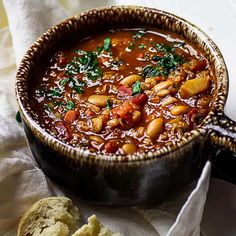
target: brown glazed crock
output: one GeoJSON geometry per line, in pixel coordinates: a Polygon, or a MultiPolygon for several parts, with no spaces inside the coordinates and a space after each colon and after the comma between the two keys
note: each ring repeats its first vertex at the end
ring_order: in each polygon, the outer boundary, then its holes
{"type": "Polygon", "coordinates": [[[116,205],[147,204],[165,200],[182,188],[187,186],[200,175],[202,169],[213,149],[213,144],[236,152],[236,142],[235,137],[236,127],[234,122],[224,115],[223,111],[228,91],[228,75],[224,60],[219,50],[213,41],[196,26],[172,14],[155,9],[135,6],[114,6],[87,11],[62,22],[48,30],[30,47],[19,66],[16,77],[16,94],[20,112],[29,145],[34,157],[47,176],[79,197],[103,204],[116,205]],[[143,26],[145,25],[165,29],[175,32],[199,47],[206,52],[206,56],[215,72],[217,83],[217,90],[210,113],[196,129],[184,134],[180,140],[173,141],[171,145],[144,153],[138,153],[126,156],[127,157],[111,154],[91,153],[88,149],[81,147],[75,148],[65,144],[48,134],[34,119],[35,115],[29,105],[29,84],[45,72],[45,66],[53,54],[67,44],[73,43],[73,39],[81,37],[110,28],[123,27],[143,26]]]}

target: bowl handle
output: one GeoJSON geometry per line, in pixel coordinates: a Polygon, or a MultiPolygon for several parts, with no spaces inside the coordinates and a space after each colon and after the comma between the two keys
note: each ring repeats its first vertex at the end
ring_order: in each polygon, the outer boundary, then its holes
{"type": "Polygon", "coordinates": [[[207,125],[207,127],[209,130],[209,137],[211,141],[213,144],[222,148],[230,150],[234,154],[236,155],[236,123],[227,116],[222,112],[218,112],[212,119],[212,123],[207,125]]]}
{"type": "Polygon", "coordinates": [[[213,177],[217,177],[236,184],[236,123],[227,116],[222,112],[218,112],[212,119],[212,123],[207,125],[206,127],[209,131],[209,138],[211,142],[219,149],[216,153],[216,155],[212,156],[211,160],[213,168],[213,177]]]}

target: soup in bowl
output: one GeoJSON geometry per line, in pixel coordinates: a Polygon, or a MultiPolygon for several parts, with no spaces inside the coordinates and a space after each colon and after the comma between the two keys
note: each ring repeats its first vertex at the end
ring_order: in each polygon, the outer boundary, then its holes
{"type": "Polygon", "coordinates": [[[208,115],[214,96],[215,84],[214,75],[204,54],[198,47],[194,47],[181,37],[172,33],[143,27],[138,29],[113,29],[78,40],[72,48],[57,52],[52,58],[45,72],[44,76],[35,81],[30,91],[32,92],[30,104],[36,114],[40,125],[52,135],[71,146],[76,147],[85,146],[92,152],[111,153],[123,155],[132,154],[136,152],[144,153],[164,146],[182,137],[183,133],[194,129],[208,115]]]}
{"type": "Polygon", "coordinates": [[[222,113],[227,94],[228,79],[226,66],[218,47],[200,29],[188,22],[174,15],[155,9],[140,7],[123,6],[97,9],[86,12],[66,20],[50,29],[35,42],[26,54],[18,70],[16,84],[16,92],[25,131],[33,154],[39,165],[48,176],[80,197],[100,203],[124,205],[162,201],[166,199],[178,190],[187,186],[198,177],[206,160],[213,151],[209,142],[235,150],[234,132],[228,133],[235,124],[222,113]]]}

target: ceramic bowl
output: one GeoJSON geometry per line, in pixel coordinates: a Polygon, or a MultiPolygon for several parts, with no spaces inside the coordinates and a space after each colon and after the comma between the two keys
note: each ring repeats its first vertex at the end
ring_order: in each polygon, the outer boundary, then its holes
{"type": "Polygon", "coordinates": [[[178,190],[187,186],[200,175],[202,169],[212,150],[212,144],[217,145],[235,152],[236,148],[235,141],[236,124],[223,113],[228,91],[228,75],[224,60],[218,48],[212,40],[196,26],[181,18],[169,13],[160,10],[143,7],[131,6],[114,6],[87,11],[62,22],[48,30],[30,47],[19,66],[16,77],[16,95],[25,131],[29,145],[35,159],[46,175],[59,184],[81,198],[104,204],[124,205],[141,204],[148,204],[168,199],[172,194],[177,194],[178,190]],[[159,149],[140,154],[136,153],[125,157],[112,154],[107,155],[91,152],[87,149],[82,147],[72,147],[58,140],[47,133],[34,119],[34,115],[29,104],[29,85],[34,79],[45,71],[45,66],[52,55],[64,45],[70,43],[73,38],[83,37],[95,31],[125,26],[132,26],[146,25],[175,32],[199,47],[205,52],[217,79],[217,90],[210,113],[196,129],[184,134],[181,139],[159,149]]]}

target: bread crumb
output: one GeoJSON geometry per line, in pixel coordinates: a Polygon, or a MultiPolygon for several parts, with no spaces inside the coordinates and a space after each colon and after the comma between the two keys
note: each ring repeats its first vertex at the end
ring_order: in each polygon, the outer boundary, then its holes
{"type": "Polygon", "coordinates": [[[88,218],[88,224],[83,225],[80,229],[79,229],[71,236],[121,236],[121,234],[119,233],[115,233],[110,230],[105,226],[99,222],[95,215],[93,215],[88,218]]]}

